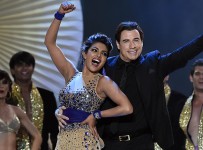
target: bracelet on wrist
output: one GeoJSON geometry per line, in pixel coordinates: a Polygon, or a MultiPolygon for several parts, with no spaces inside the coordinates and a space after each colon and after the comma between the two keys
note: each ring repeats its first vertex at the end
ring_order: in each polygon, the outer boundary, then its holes
{"type": "Polygon", "coordinates": [[[66,14],[62,14],[57,11],[54,16],[56,18],[54,19],[61,20],[62,20],[65,15],[66,14]]]}
{"type": "Polygon", "coordinates": [[[101,113],[101,111],[99,110],[95,110],[93,113],[94,118],[97,119],[101,119],[102,118],[101,113]]]}

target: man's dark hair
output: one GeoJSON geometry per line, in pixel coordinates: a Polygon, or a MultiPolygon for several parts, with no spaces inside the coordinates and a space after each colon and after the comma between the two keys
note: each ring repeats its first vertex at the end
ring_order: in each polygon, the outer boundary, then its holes
{"type": "Polygon", "coordinates": [[[24,51],[19,51],[21,52],[18,52],[12,56],[9,63],[10,69],[14,69],[15,65],[18,65],[24,63],[28,65],[32,65],[34,69],[35,65],[35,59],[33,55],[29,53],[24,51]]]}
{"type": "Polygon", "coordinates": [[[143,41],[144,37],[144,34],[141,28],[137,23],[138,22],[127,21],[125,22],[121,22],[118,26],[115,33],[115,40],[118,42],[120,42],[121,32],[125,30],[126,30],[130,31],[135,29],[138,30],[138,31],[140,35],[141,40],[143,41]]]}
{"type": "Polygon", "coordinates": [[[193,63],[193,64],[191,68],[190,75],[193,76],[195,69],[196,66],[203,66],[203,59],[202,58],[197,60],[193,63]]]}

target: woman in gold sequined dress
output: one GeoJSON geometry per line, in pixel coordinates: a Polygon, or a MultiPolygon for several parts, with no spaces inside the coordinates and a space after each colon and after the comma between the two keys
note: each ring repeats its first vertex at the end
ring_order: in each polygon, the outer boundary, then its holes
{"type": "Polygon", "coordinates": [[[40,149],[40,145],[42,141],[39,131],[37,129],[31,122],[27,116],[19,107],[10,105],[6,103],[6,101],[11,95],[11,85],[12,83],[10,78],[7,72],[0,70],[0,149],[3,150],[16,150],[16,135],[20,127],[20,125],[24,126],[31,136],[33,141],[32,142],[32,150],[38,150],[40,149]]]}
{"type": "Polygon", "coordinates": [[[100,119],[103,117],[113,117],[125,115],[129,114],[133,112],[133,108],[128,99],[120,90],[116,84],[109,78],[100,74],[99,72],[103,67],[106,62],[108,56],[110,51],[113,47],[110,39],[106,35],[99,33],[95,34],[91,36],[83,43],[82,50],[82,55],[84,60],[84,64],[82,72],[79,72],[69,59],[66,58],[59,47],[56,43],[57,35],[61,21],[66,13],[72,12],[75,8],[75,6],[68,2],[63,2],[58,11],[55,15],[55,18],[52,23],[46,34],[45,43],[51,56],[53,61],[58,69],[65,79],[66,85],[60,92],[59,99],[61,106],[65,106],[67,109],[63,111],[65,115],[69,117],[64,128],[61,128],[58,135],[58,139],[56,149],[59,150],[64,150],[69,149],[73,150],[78,149],[78,150],[87,149],[100,149],[103,145],[102,140],[98,136],[96,132],[95,125],[96,119],[100,119]],[[100,106],[104,100],[107,96],[111,98],[116,105],[115,107],[107,110],[102,111],[98,110],[100,106]]]}

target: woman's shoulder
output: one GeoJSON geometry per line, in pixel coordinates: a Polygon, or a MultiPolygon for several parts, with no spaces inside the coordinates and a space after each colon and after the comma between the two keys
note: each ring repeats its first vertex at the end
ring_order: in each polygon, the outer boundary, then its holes
{"type": "Polygon", "coordinates": [[[66,81],[66,84],[70,83],[72,80],[79,76],[82,76],[82,72],[76,71],[71,77],[70,79],[66,81]]]}
{"type": "Polygon", "coordinates": [[[102,75],[100,73],[99,78],[99,82],[103,84],[107,84],[108,82],[112,82],[114,81],[110,79],[112,78],[108,77],[110,76],[102,75]]]}
{"type": "Polygon", "coordinates": [[[21,108],[17,106],[9,105],[12,109],[16,115],[16,116],[20,118],[25,115],[27,114],[21,109],[21,108]]]}

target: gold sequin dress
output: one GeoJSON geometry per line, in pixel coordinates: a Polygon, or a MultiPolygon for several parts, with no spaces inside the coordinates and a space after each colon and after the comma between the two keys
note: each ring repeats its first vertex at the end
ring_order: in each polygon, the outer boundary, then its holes
{"type": "MultiPolygon", "coordinates": [[[[193,144],[192,141],[191,141],[187,131],[188,125],[191,118],[192,109],[192,105],[193,95],[189,97],[186,102],[183,108],[180,116],[180,121],[179,119],[180,126],[184,132],[187,137],[186,142],[186,146],[184,147],[188,150],[193,150],[195,149],[193,144]]],[[[197,136],[199,150],[203,150],[203,111],[202,109],[200,120],[198,131],[198,138],[197,136]]]]}
{"type": "MultiPolygon", "coordinates": [[[[66,108],[70,108],[84,111],[90,113],[91,113],[96,110],[98,110],[100,106],[104,100],[97,95],[96,90],[97,84],[99,80],[102,75],[100,74],[96,74],[93,79],[87,76],[83,76],[81,72],[77,72],[73,77],[67,84],[60,92],[59,95],[59,99],[60,103],[62,106],[66,106],[66,108]]],[[[70,123],[63,129],[61,128],[59,133],[58,136],[56,150],[100,150],[101,148],[102,140],[94,137],[91,133],[89,128],[88,125],[82,125],[79,123],[70,123]]]]}

